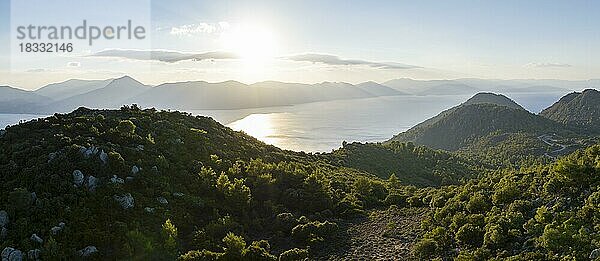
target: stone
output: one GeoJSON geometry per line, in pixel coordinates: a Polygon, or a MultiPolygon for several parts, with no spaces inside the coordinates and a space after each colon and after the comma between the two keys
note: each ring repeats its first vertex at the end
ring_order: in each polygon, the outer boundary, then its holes
{"type": "Polygon", "coordinates": [[[1,254],[1,260],[4,261],[21,261],[23,258],[22,252],[20,250],[12,248],[13,247],[7,247],[5,248],[4,248],[1,254]]]}
{"type": "Polygon", "coordinates": [[[78,187],[82,185],[84,181],[84,177],[83,173],[79,170],[75,170],[72,175],[73,177],[73,183],[78,187]]]}
{"type": "Polygon", "coordinates": [[[160,204],[168,204],[168,202],[166,198],[162,197],[158,197],[157,200],[160,204]]]}
{"type": "Polygon", "coordinates": [[[37,199],[37,195],[36,192],[32,192],[31,195],[31,201],[34,203],[36,203],[37,199]]]}
{"type": "Polygon", "coordinates": [[[55,226],[51,228],[51,232],[53,235],[57,235],[61,230],[62,232],[62,228],[58,226],[55,226]]]}
{"type": "Polygon", "coordinates": [[[59,222],[58,227],[63,228],[67,225],[63,222],[59,222]]]}
{"type": "Polygon", "coordinates": [[[98,252],[98,249],[94,246],[88,246],[78,251],[78,255],[82,257],[88,257],[98,252]]]}
{"type": "Polygon", "coordinates": [[[8,232],[7,228],[3,227],[0,230],[0,240],[5,239],[7,236],[8,232]]]}
{"type": "Polygon", "coordinates": [[[114,176],[109,180],[113,183],[116,184],[123,184],[124,182],[124,180],[123,179],[116,176],[116,175],[112,175],[114,176]]]}
{"type": "Polygon", "coordinates": [[[9,222],[9,218],[8,213],[4,210],[0,210],[0,227],[5,227],[9,222]]]}
{"type": "Polygon", "coordinates": [[[108,162],[108,155],[103,149],[100,153],[99,157],[103,164],[107,164],[108,162]]]}
{"type": "Polygon", "coordinates": [[[49,163],[57,157],[58,153],[54,152],[53,153],[49,153],[48,157],[48,161],[47,162],[49,163]]]}
{"type": "Polygon", "coordinates": [[[93,176],[89,176],[87,179],[86,186],[87,187],[89,191],[95,191],[95,190],[98,185],[99,179],[93,176]]]}
{"type": "Polygon", "coordinates": [[[35,233],[31,235],[30,239],[34,242],[40,244],[42,244],[44,242],[43,239],[36,234],[35,233]]]}
{"type": "Polygon", "coordinates": [[[183,197],[184,195],[184,193],[178,192],[174,192],[172,195],[176,197],[183,197]]]}
{"type": "Polygon", "coordinates": [[[140,168],[134,165],[131,170],[131,173],[134,175],[136,175],[138,172],[139,174],[140,168]]]}
{"type": "Polygon", "coordinates": [[[139,151],[143,151],[144,149],[144,145],[140,145],[142,144],[138,145],[137,145],[136,149],[139,151]]]}
{"type": "Polygon", "coordinates": [[[123,209],[129,209],[134,207],[134,199],[130,193],[128,193],[126,194],[121,196],[115,195],[113,197],[120,205],[123,209]]]}
{"type": "Polygon", "coordinates": [[[91,147],[86,149],[83,153],[83,155],[85,158],[89,158],[98,154],[99,150],[95,146],[91,146],[91,147]]]}
{"type": "Polygon", "coordinates": [[[149,213],[153,213],[155,212],[155,208],[147,207],[144,208],[145,212],[149,213]]]}
{"type": "Polygon", "coordinates": [[[28,251],[28,259],[31,260],[38,260],[40,259],[41,251],[40,249],[33,249],[28,251]]]}
{"type": "Polygon", "coordinates": [[[600,249],[596,248],[598,249],[594,249],[591,253],[590,252],[589,259],[594,260],[600,257],[600,249]]]}

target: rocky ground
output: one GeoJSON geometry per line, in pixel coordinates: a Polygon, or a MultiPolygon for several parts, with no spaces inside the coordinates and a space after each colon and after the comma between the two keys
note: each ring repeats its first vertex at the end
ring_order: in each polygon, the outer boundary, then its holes
{"type": "Polygon", "coordinates": [[[411,248],[418,238],[423,232],[420,226],[421,221],[427,212],[427,208],[392,208],[385,210],[375,210],[370,212],[367,217],[340,224],[340,225],[346,233],[342,235],[326,249],[323,249],[322,256],[316,257],[320,260],[418,260],[411,253],[411,248]]]}

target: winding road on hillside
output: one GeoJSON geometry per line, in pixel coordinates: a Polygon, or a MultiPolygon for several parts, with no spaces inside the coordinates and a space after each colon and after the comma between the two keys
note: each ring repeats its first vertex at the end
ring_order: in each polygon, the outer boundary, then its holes
{"type": "Polygon", "coordinates": [[[555,156],[549,155],[552,154],[557,155],[564,151],[569,145],[565,145],[563,144],[557,143],[557,140],[553,138],[556,137],[556,134],[544,134],[537,137],[539,140],[552,147],[559,147],[559,149],[554,150],[549,153],[545,153],[545,156],[553,158],[557,158],[555,156]]]}

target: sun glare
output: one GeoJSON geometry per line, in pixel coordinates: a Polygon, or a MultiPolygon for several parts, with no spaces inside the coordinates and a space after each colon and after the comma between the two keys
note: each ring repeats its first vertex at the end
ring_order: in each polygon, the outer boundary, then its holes
{"type": "Polygon", "coordinates": [[[233,28],[228,32],[223,35],[223,39],[226,49],[231,51],[238,55],[244,62],[255,65],[262,63],[274,57],[275,57],[277,49],[276,39],[272,31],[265,27],[253,25],[244,25],[233,28]]]}

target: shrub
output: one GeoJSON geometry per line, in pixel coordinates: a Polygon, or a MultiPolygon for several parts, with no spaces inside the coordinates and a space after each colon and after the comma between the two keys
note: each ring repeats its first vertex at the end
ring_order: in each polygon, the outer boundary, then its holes
{"type": "Polygon", "coordinates": [[[308,258],[308,250],[304,249],[294,248],[286,251],[280,254],[279,259],[279,261],[295,261],[304,260],[308,258]]]}

